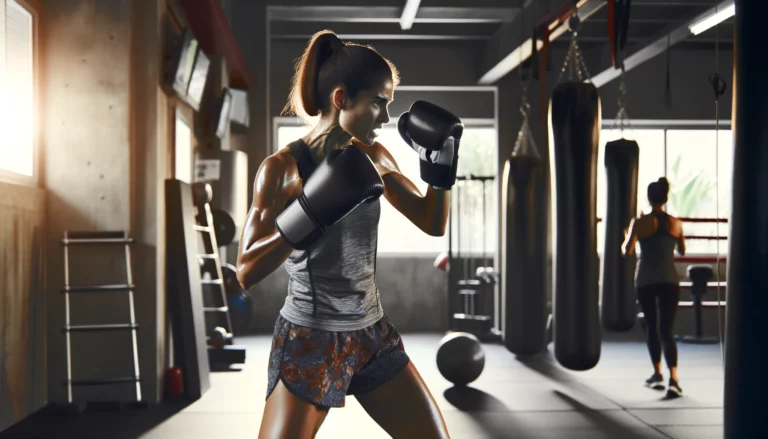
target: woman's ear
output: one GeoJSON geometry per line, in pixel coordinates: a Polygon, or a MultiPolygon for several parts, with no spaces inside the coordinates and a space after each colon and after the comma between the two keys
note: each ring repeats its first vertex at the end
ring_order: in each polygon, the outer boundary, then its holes
{"type": "Polygon", "coordinates": [[[332,105],[339,111],[344,110],[346,103],[346,98],[343,87],[337,87],[333,92],[331,98],[332,105]]]}

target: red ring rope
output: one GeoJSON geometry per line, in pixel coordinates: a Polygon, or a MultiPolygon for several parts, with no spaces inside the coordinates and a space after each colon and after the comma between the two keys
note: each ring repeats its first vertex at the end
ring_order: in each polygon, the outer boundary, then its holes
{"type": "MultiPolygon", "coordinates": [[[[698,223],[728,223],[728,218],[707,218],[679,217],[678,219],[682,220],[683,222],[698,223]]],[[[597,222],[602,222],[603,218],[597,216],[597,222]]]]}
{"type": "MultiPolygon", "coordinates": [[[[712,281],[713,282],[707,282],[707,288],[717,288],[721,287],[726,288],[727,286],[727,282],[725,281],[716,282],[712,281]]],[[[693,283],[689,281],[681,281],[679,284],[681,289],[691,289],[693,285],[693,283]]]]}
{"type": "Polygon", "coordinates": [[[685,239],[692,240],[726,240],[729,238],[726,236],[717,236],[695,235],[684,235],[685,239]]]}
{"type": "Polygon", "coordinates": [[[701,264],[710,263],[727,262],[727,256],[675,256],[675,262],[690,263],[703,263],[701,264]]]}

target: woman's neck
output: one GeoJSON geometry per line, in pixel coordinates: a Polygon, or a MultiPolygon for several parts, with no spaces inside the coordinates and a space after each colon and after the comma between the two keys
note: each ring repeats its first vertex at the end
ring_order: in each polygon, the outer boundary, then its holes
{"type": "Polygon", "coordinates": [[[314,158],[321,161],[330,151],[343,148],[350,144],[352,136],[341,128],[337,121],[330,117],[320,119],[311,132],[304,136],[303,139],[307,144],[314,158]]]}
{"type": "Polygon", "coordinates": [[[652,205],[651,208],[652,212],[664,212],[663,206],[656,206],[652,205]]]}

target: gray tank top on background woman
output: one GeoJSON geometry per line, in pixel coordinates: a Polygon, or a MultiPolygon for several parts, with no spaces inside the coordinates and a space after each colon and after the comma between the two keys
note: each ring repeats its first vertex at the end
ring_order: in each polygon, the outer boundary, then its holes
{"type": "MultiPolygon", "coordinates": [[[[293,324],[329,331],[352,331],[362,329],[375,323],[384,316],[375,279],[377,250],[378,226],[380,215],[380,199],[362,204],[337,223],[327,228],[322,238],[306,250],[294,250],[284,264],[289,277],[288,294],[280,314],[293,324]]],[[[315,167],[304,141],[297,141],[290,145],[298,164],[301,177],[304,181],[315,167]]]]}
{"type": "Polygon", "coordinates": [[[654,212],[650,214],[657,218],[657,231],[649,237],[638,240],[641,252],[638,256],[638,262],[635,275],[635,285],[639,287],[662,283],[679,283],[679,278],[675,264],[674,249],[678,240],[668,233],[669,225],[669,216],[662,212],[654,212]]]}

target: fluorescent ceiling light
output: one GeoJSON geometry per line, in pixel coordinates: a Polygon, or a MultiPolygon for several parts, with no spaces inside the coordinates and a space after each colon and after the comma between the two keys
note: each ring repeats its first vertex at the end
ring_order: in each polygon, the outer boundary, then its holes
{"type": "Polygon", "coordinates": [[[735,4],[732,4],[719,11],[689,26],[690,31],[695,35],[698,35],[732,17],[735,15],[735,4]]]}
{"type": "Polygon", "coordinates": [[[420,3],[420,0],[407,0],[406,5],[404,6],[402,14],[400,20],[400,25],[402,30],[410,30],[417,14],[420,3]]]}

